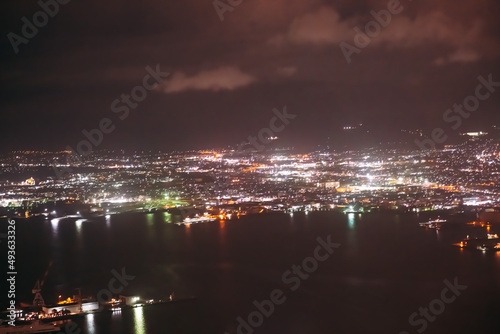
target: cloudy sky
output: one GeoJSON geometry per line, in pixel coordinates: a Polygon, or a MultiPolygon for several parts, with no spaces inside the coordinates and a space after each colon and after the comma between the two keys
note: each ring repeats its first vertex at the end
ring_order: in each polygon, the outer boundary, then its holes
{"type": "MultiPolygon", "coordinates": [[[[500,82],[500,0],[478,0],[402,1],[386,26],[373,33],[368,45],[351,54],[348,64],[340,46],[342,42],[355,47],[356,28],[365,31],[365,25],[375,19],[371,13],[388,9],[388,1],[247,0],[236,6],[237,0],[218,2],[218,12],[212,0],[142,0],[72,1],[59,7],[59,11],[36,34],[13,47],[13,34],[23,39],[23,16],[30,22],[41,7],[36,1],[10,1],[0,4],[2,36],[0,44],[1,66],[1,92],[0,149],[62,149],[68,145],[75,147],[84,137],[82,131],[96,129],[103,118],[110,118],[115,130],[104,136],[101,148],[180,149],[220,147],[235,145],[269,125],[273,109],[287,107],[288,112],[298,116],[279,134],[282,145],[311,145],[320,143],[346,125],[360,123],[386,131],[421,128],[429,130],[439,127],[452,132],[450,124],[443,121],[443,112],[475,92],[480,74],[500,82]],[[170,75],[148,92],[146,97],[123,119],[111,109],[112,102],[142,85],[148,67],[157,67],[170,75]]],[[[500,87],[456,131],[477,129],[500,123],[500,87]]]]}

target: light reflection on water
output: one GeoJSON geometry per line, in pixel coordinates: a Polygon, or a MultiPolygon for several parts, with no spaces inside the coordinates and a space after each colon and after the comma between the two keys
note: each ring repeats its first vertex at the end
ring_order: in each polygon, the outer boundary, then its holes
{"type": "Polygon", "coordinates": [[[147,223],[149,227],[150,226],[154,224],[154,214],[152,213],[150,213],[146,215],[147,219],[147,223]]]}
{"type": "Polygon", "coordinates": [[[58,218],[53,218],[55,219],[51,219],[51,224],[54,236],[55,235],[57,235],[59,222],[61,220],[58,218]]]}
{"type": "Polygon", "coordinates": [[[219,244],[220,248],[219,256],[224,260],[227,256],[227,237],[226,222],[222,219],[219,223],[219,244]]]}
{"type": "Polygon", "coordinates": [[[436,230],[436,237],[438,241],[442,241],[442,239],[440,231],[437,227],[436,230]]]}
{"type": "Polygon", "coordinates": [[[113,318],[121,318],[122,314],[122,310],[120,309],[116,309],[118,310],[113,310],[112,317],[113,318]]]}
{"type": "Polygon", "coordinates": [[[137,334],[146,334],[146,330],[143,311],[143,307],[138,307],[134,309],[134,313],[135,333],[137,334]]]}
{"type": "Polygon", "coordinates": [[[90,313],[91,314],[88,314],[86,318],[87,324],[87,329],[89,334],[96,334],[94,323],[95,319],[94,318],[94,314],[90,313]]]}
{"type": "Polygon", "coordinates": [[[351,229],[355,227],[355,214],[353,213],[348,213],[348,220],[349,228],[351,228],[351,229]]]}
{"type": "Polygon", "coordinates": [[[87,221],[85,220],[87,219],[78,219],[78,221],[77,219],[75,223],[77,230],[77,231],[80,235],[81,231],[83,222],[87,221]]]}

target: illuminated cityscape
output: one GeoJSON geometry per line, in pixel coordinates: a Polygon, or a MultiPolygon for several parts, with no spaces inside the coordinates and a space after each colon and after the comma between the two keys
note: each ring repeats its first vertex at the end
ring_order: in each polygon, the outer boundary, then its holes
{"type": "Polygon", "coordinates": [[[292,149],[274,149],[262,152],[240,152],[233,150],[179,152],[175,153],[139,152],[128,155],[121,152],[97,151],[76,164],[64,165],[74,171],[59,179],[53,169],[62,167],[68,153],[32,152],[12,152],[1,159],[3,177],[0,186],[0,204],[4,215],[11,217],[25,217],[42,214],[58,217],[66,215],[90,216],[131,211],[146,211],[185,208],[197,209],[187,216],[204,215],[217,216],[221,214],[237,216],[250,213],[337,210],[348,212],[368,212],[380,210],[390,210],[415,213],[434,210],[473,211],[500,206],[500,143],[495,139],[467,140],[460,144],[433,151],[401,149],[370,149],[340,152],[317,151],[305,154],[294,153],[292,149]],[[47,176],[23,179],[22,175],[39,174],[42,169],[47,176]]]}

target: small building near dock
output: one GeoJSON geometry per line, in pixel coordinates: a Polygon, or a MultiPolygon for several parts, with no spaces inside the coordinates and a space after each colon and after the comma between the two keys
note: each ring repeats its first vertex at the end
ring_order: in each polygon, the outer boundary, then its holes
{"type": "Polygon", "coordinates": [[[140,297],[136,296],[126,296],[120,295],[119,297],[124,305],[128,306],[132,306],[140,302],[140,297]]]}
{"type": "Polygon", "coordinates": [[[96,301],[89,301],[81,303],[81,311],[80,308],[80,303],[77,302],[73,303],[60,304],[47,306],[42,307],[43,312],[48,315],[56,313],[60,313],[64,311],[68,311],[72,314],[83,312],[87,312],[97,310],[99,309],[99,303],[96,301]]]}

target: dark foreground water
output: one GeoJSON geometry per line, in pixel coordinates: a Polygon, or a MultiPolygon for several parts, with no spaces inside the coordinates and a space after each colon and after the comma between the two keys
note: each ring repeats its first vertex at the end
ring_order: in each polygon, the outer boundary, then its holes
{"type": "MultiPolygon", "coordinates": [[[[485,234],[487,230],[463,224],[454,224],[439,231],[422,229],[416,223],[424,217],[387,214],[348,215],[329,213],[248,216],[236,221],[218,222],[181,227],[166,223],[162,212],[148,215],[134,214],[120,215],[94,222],[69,220],[54,222],[41,220],[17,221],[17,259],[18,265],[17,300],[31,302],[31,289],[37,279],[41,278],[49,262],[53,260],[43,291],[46,302],[56,302],[58,295],[68,296],[76,293],[75,288],[81,288],[84,295],[95,295],[109,284],[114,269],[136,277],[124,289],[122,294],[153,298],[167,297],[174,291],[177,297],[198,296],[196,301],[127,310],[120,313],[100,313],[74,320],[83,333],[115,333],[210,334],[237,333],[238,317],[246,319],[256,308],[252,302],[270,299],[270,293],[277,289],[283,292],[280,305],[275,305],[273,314],[258,327],[241,333],[295,333],[299,334],[360,333],[439,333],[500,334],[500,253],[484,253],[464,250],[450,245],[470,234],[485,234]],[[314,254],[320,237],[326,240],[328,236],[341,246],[303,280],[288,271],[314,254]],[[444,280],[454,281],[456,277],[458,284],[468,287],[457,296],[446,290],[443,297],[450,303],[439,302],[446,287],[444,280]],[[408,318],[421,307],[428,308],[430,303],[438,315],[414,315],[412,327],[408,318]]],[[[500,233],[500,228],[492,225],[490,232],[500,233]]],[[[253,321],[259,323],[259,317],[254,313],[253,321]]],[[[6,292],[2,291],[1,299],[4,304],[6,292]]],[[[3,220],[1,233],[7,229],[3,220]]]]}

